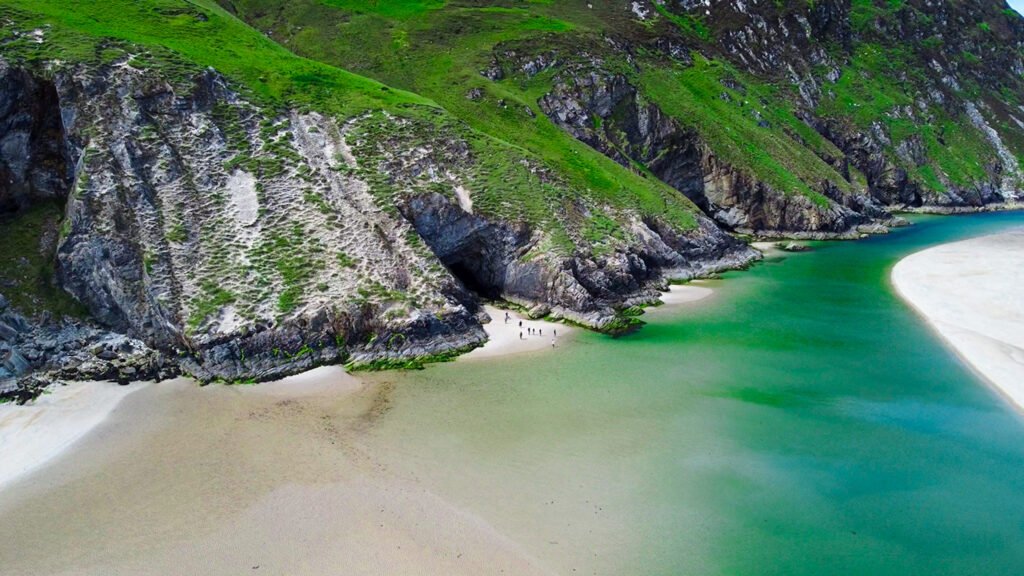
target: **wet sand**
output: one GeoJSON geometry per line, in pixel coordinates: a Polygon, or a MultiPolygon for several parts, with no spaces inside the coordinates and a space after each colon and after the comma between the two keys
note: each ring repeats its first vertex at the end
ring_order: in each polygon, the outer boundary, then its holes
{"type": "Polygon", "coordinates": [[[899,294],[917,310],[978,374],[983,377],[1020,410],[1024,410],[1024,285],[1024,230],[1010,232],[941,245],[911,255],[898,262],[892,272],[892,281],[899,294]]]}
{"type": "MultiPolygon", "coordinates": [[[[595,522],[594,493],[582,499],[573,515],[557,509],[581,494],[579,486],[525,485],[504,500],[497,509],[485,504],[507,470],[465,470],[461,473],[491,480],[462,487],[459,480],[437,481],[447,467],[403,452],[407,431],[376,432],[392,405],[394,374],[352,376],[339,367],[325,367],[279,381],[252,386],[198,385],[186,378],[154,385],[81,384],[42,398],[36,407],[18,407],[46,415],[19,426],[29,413],[0,423],[5,447],[31,458],[36,469],[13,476],[0,494],[0,554],[5,575],[74,574],[264,573],[275,574],[556,574],[596,556],[605,546],[586,542],[572,525],[587,525],[604,540],[622,541],[615,518],[595,522]],[[543,521],[549,533],[541,542],[528,526],[543,521]],[[569,538],[577,541],[571,556],[557,546],[569,538]],[[34,438],[44,438],[56,448],[45,449],[34,438]]],[[[503,310],[487,308],[493,319],[486,327],[492,341],[464,358],[472,360],[523,354],[558,354],[549,344],[556,329],[558,346],[569,343],[576,328],[561,324],[523,319],[523,325],[544,333],[519,339],[518,313],[506,325],[503,310]]],[[[706,286],[675,286],[663,297],[667,304],[693,303],[713,293],[706,286]]],[[[595,464],[558,459],[552,478],[572,478],[595,464]]]]}
{"type": "Polygon", "coordinates": [[[144,387],[124,398],[115,412],[62,457],[0,491],[0,552],[4,575],[111,574],[545,574],[553,573],[482,519],[430,491],[413,476],[391,472],[362,442],[389,408],[390,383],[368,385],[336,368],[323,368],[281,382],[256,386],[199,386],[185,379],[144,387]]]}
{"type": "MultiPolygon", "coordinates": [[[[475,360],[508,356],[530,352],[553,351],[552,339],[555,339],[555,349],[570,342],[577,328],[562,323],[530,319],[515,311],[500,309],[494,306],[484,306],[485,310],[492,320],[483,326],[489,338],[485,345],[460,357],[460,360],[475,360]],[[535,330],[531,335],[529,328],[535,330]],[[505,319],[507,313],[509,320],[505,319]]],[[[685,285],[671,285],[668,292],[662,293],[661,300],[666,305],[689,304],[710,297],[713,293],[712,289],[701,284],[700,279],[685,285]]]]}

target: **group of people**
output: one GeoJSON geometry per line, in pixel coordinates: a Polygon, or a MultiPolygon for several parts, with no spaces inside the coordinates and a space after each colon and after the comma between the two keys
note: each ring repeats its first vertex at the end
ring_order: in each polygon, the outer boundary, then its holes
{"type": "MultiPolygon", "coordinates": [[[[526,332],[526,336],[537,335],[535,336],[543,337],[543,328],[534,328],[527,325],[526,332]]],[[[552,335],[551,344],[552,348],[556,347],[557,339],[557,329],[552,329],[552,335]]],[[[518,320],[518,326],[520,330],[519,336],[520,340],[525,339],[523,329],[523,320],[518,320]]],[[[505,311],[505,323],[506,325],[513,320],[509,312],[505,311]]]]}

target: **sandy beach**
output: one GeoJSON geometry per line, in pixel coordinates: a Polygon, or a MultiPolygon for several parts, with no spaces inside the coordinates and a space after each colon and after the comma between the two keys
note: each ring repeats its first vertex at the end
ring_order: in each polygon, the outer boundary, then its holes
{"type": "Polygon", "coordinates": [[[701,280],[694,280],[687,284],[683,285],[671,285],[668,292],[663,293],[661,297],[662,302],[668,306],[683,304],[687,304],[703,300],[713,295],[713,290],[703,284],[701,280]]]}
{"type": "MultiPolygon", "coordinates": [[[[550,570],[481,518],[429,490],[415,478],[391,472],[363,442],[390,407],[388,382],[368,384],[336,367],[326,367],[277,382],[253,386],[197,385],[185,378],[136,388],[133,394],[120,393],[117,408],[45,469],[23,476],[0,491],[0,549],[4,575],[77,574],[425,574],[551,574],[550,570]]],[[[35,410],[51,424],[65,413],[90,412],[75,404],[106,385],[75,385],[76,396],[46,396],[35,410]]],[[[4,438],[29,439],[24,426],[4,438]]],[[[42,428],[57,433],[59,425],[42,428]]]]}
{"type": "MultiPolygon", "coordinates": [[[[458,359],[470,361],[533,352],[551,351],[570,342],[572,336],[579,329],[563,323],[530,319],[517,312],[488,305],[483,307],[492,320],[483,326],[489,340],[483,345],[458,359]],[[556,346],[551,347],[553,338],[556,346]]],[[[671,285],[668,292],[662,294],[661,299],[664,305],[669,306],[693,303],[704,299],[713,295],[713,290],[701,284],[699,279],[684,285],[671,285]]]]}
{"type": "Polygon", "coordinates": [[[982,376],[1019,409],[1024,410],[1024,299],[1020,296],[1024,283],[1024,229],[1011,232],[966,240],[934,247],[911,255],[900,261],[892,271],[892,281],[899,294],[917,310],[978,374],[982,376]]]}
{"type": "MultiPolygon", "coordinates": [[[[254,386],[199,385],[188,379],[123,387],[106,383],[79,383],[57,388],[28,406],[0,405],[0,518],[18,518],[17,523],[0,522],[0,551],[6,575],[71,574],[263,573],[344,574],[553,574],[584,559],[559,553],[538,557],[535,551],[553,546],[512,531],[420,478],[421,466],[407,467],[402,445],[378,439],[377,427],[392,408],[393,387],[387,374],[353,376],[340,367],[322,367],[296,376],[254,386]]],[[[463,357],[468,361],[528,353],[556,354],[580,329],[563,324],[523,318],[517,313],[487,307],[489,344],[463,357]]],[[[696,302],[713,294],[708,286],[675,286],[662,297],[668,305],[696,302]]],[[[552,509],[551,525],[591,522],[594,509],[587,499],[569,517],[552,509]]],[[[523,505],[535,505],[538,495],[526,490],[523,505]]],[[[488,501],[487,484],[472,500],[488,501]]],[[[569,492],[556,499],[567,503],[569,492]]]]}
{"type": "Polygon", "coordinates": [[[51,390],[28,405],[20,406],[13,404],[0,405],[0,488],[43,465],[60,455],[91,430],[104,421],[125,397],[147,385],[138,383],[127,387],[105,382],[75,382],[62,386],[52,386],[51,390]]]}
{"type": "Polygon", "coordinates": [[[575,328],[565,324],[541,320],[530,319],[512,310],[505,310],[489,305],[483,307],[492,320],[483,326],[488,336],[488,340],[484,345],[460,357],[459,360],[477,360],[530,352],[537,352],[554,349],[567,343],[570,336],[575,332],[575,328]],[[553,338],[556,346],[552,347],[553,338]],[[506,313],[509,319],[506,321],[506,313]]]}

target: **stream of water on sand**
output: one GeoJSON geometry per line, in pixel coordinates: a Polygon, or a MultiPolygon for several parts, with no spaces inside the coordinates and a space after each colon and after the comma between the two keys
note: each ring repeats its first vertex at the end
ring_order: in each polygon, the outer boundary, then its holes
{"type": "Polygon", "coordinates": [[[509,553],[525,559],[523,566],[484,559],[462,573],[521,572],[540,565],[560,574],[1024,574],[1024,419],[974,376],[891,290],[887,274],[897,259],[931,245],[1024,226],[1024,212],[919,218],[913,227],[857,242],[814,243],[814,252],[778,257],[711,283],[717,292],[706,301],[650,312],[644,330],[617,340],[586,332],[552,352],[433,366],[419,372],[373,374],[355,401],[328,398],[265,401],[244,390],[149,387],[125,400],[110,424],[87,438],[74,452],[0,496],[0,573],[171,573],[195,565],[215,571],[251,564],[273,573],[454,573],[473,546],[493,546],[493,559],[509,553]],[[447,564],[416,561],[443,556],[447,564]]]}

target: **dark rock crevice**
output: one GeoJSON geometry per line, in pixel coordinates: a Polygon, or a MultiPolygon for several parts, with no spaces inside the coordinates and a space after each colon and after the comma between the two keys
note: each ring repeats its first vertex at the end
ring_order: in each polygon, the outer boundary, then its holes
{"type": "Polygon", "coordinates": [[[484,218],[468,213],[439,194],[412,197],[404,207],[404,215],[442,263],[468,290],[488,299],[498,299],[506,290],[508,267],[529,245],[531,234],[527,226],[507,223],[494,223],[484,218]]]}
{"type": "Polygon", "coordinates": [[[655,301],[667,278],[691,278],[745,265],[758,255],[705,218],[699,218],[698,228],[684,234],[653,217],[634,223],[635,240],[630,244],[604,255],[578,253],[560,258],[526,256],[540,237],[525,225],[494,221],[469,213],[439,193],[413,197],[403,208],[403,213],[438,258],[460,281],[466,292],[456,296],[473,310],[476,297],[509,300],[531,308],[535,314],[552,313],[598,329],[611,322],[621,308],[655,301]]]}
{"type": "Polygon", "coordinates": [[[62,121],[59,98],[54,82],[36,77],[22,68],[12,68],[0,60],[0,158],[0,212],[10,212],[23,209],[40,200],[64,200],[73,184],[73,165],[68,156],[67,141],[62,121]]]}

